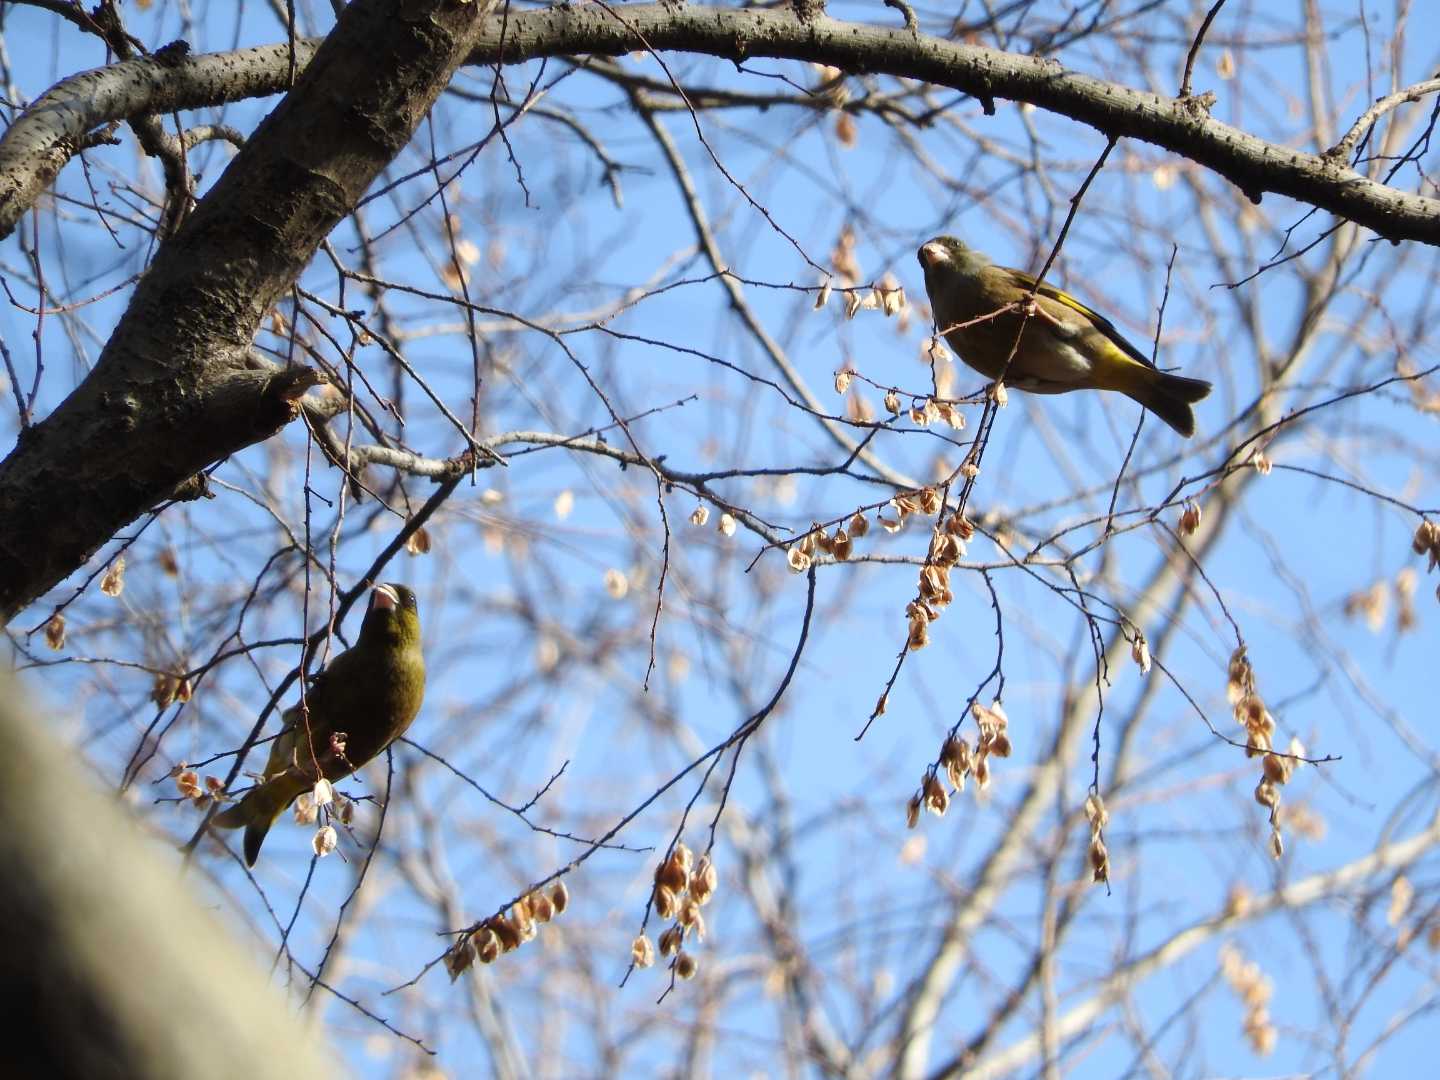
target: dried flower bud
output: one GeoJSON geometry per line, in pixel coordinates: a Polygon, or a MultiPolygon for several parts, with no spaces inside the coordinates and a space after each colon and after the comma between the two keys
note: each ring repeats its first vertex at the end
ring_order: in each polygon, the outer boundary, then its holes
{"type": "Polygon", "coordinates": [[[837,530],[831,542],[831,552],[835,559],[842,562],[847,561],[853,553],[853,545],[849,534],[843,528],[837,530]]]}
{"type": "Polygon", "coordinates": [[[123,554],[117,556],[105,571],[101,579],[100,588],[102,593],[112,598],[119,597],[123,591],[124,585],[125,558],[123,554]]]}
{"type": "Polygon", "coordinates": [[[907,828],[911,829],[915,828],[918,823],[921,806],[921,796],[915,795],[908,800],[906,807],[906,820],[907,828]]]}
{"type": "Polygon", "coordinates": [[[692,512],[689,519],[691,525],[699,527],[703,527],[707,522],[709,518],[709,508],[702,504],[696,507],[692,512]]]}
{"type": "Polygon", "coordinates": [[[1200,526],[1203,516],[1203,512],[1199,503],[1192,499],[1186,499],[1179,520],[1179,531],[1186,536],[1194,535],[1200,526]]]}
{"type": "Polygon", "coordinates": [[[500,955],[502,951],[501,941],[493,930],[488,928],[482,928],[478,933],[479,940],[476,948],[477,956],[482,964],[489,964],[494,962],[500,955]]]}
{"type": "Polygon", "coordinates": [[[677,976],[683,980],[690,980],[698,973],[698,963],[690,953],[681,952],[676,959],[674,969],[677,976]]]}
{"type": "Polygon", "coordinates": [[[888,702],[888,691],[883,691],[877,701],[873,711],[873,716],[876,717],[883,715],[885,713],[888,702]]]}
{"type": "Polygon", "coordinates": [[[652,966],[655,959],[655,952],[654,947],[646,934],[642,933],[636,936],[632,943],[631,950],[631,960],[636,967],[644,969],[652,966]]]}
{"type": "Polygon", "coordinates": [[[1268,476],[1272,470],[1272,463],[1263,452],[1257,451],[1252,457],[1250,462],[1257,472],[1263,476],[1268,476]]]}
{"type": "Polygon", "coordinates": [[[1005,408],[1008,404],[1008,392],[1003,382],[998,380],[989,387],[987,392],[988,396],[993,400],[998,408],[1005,408]]]}
{"type": "Polygon", "coordinates": [[[677,925],[672,925],[659,935],[658,944],[661,955],[668,957],[673,955],[679,951],[683,940],[683,930],[677,925]]]}
{"type": "Polygon", "coordinates": [[[834,380],[834,387],[837,394],[845,394],[849,388],[853,377],[852,372],[848,369],[841,369],[835,373],[834,380]]]}
{"type": "Polygon", "coordinates": [[[943,504],[940,492],[935,487],[928,487],[921,490],[918,495],[918,500],[921,512],[927,515],[934,515],[939,513],[943,504]]]}
{"type": "Polygon", "coordinates": [[[569,901],[569,895],[567,885],[562,881],[558,881],[551,887],[549,898],[556,915],[562,914],[566,911],[569,901]]]}
{"type": "Polygon", "coordinates": [[[653,894],[654,908],[659,918],[667,920],[673,917],[678,907],[676,893],[663,884],[656,884],[653,894]]]}
{"type": "Polygon", "coordinates": [[[979,466],[972,453],[962,464],[959,471],[968,480],[972,480],[978,477],[980,470],[979,466]]]}
{"type": "Polygon", "coordinates": [[[66,636],[66,623],[63,615],[57,612],[48,619],[44,627],[45,640],[48,647],[54,651],[59,651],[64,647],[66,636]]]}
{"type": "Polygon", "coordinates": [[[177,790],[182,797],[192,799],[202,794],[198,774],[192,770],[187,769],[178,773],[175,778],[177,790]]]}
{"type": "Polygon", "coordinates": [[[422,526],[412,532],[407,538],[404,545],[404,550],[413,557],[429,553],[431,549],[431,540],[427,530],[422,526]]]}
{"type": "Polygon", "coordinates": [[[322,778],[317,780],[312,790],[312,799],[316,807],[329,806],[334,800],[334,788],[328,779],[322,778]]]}
{"type": "Polygon", "coordinates": [[[338,843],[338,835],[333,826],[326,825],[319,828],[312,838],[312,847],[317,857],[324,857],[333,851],[338,843]]]}
{"type": "Polygon", "coordinates": [[[854,316],[860,309],[865,299],[859,291],[854,289],[848,289],[845,293],[845,317],[852,320],[854,316]]]}
{"type": "Polygon", "coordinates": [[[891,414],[898,414],[901,408],[899,396],[895,390],[891,389],[886,393],[883,403],[887,412],[891,414]]]}
{"type": "Polygon", "coordinates": [[[183,703],[191,700],[193,693],[193,686],[190,680],[184,677],[179,677],[176,683],[175,690],[175,700],[183,703]]]}
{"type": "Polygon", "coordinates": [[[1284,847],[1283,838],[1278,828],[1272,830],[1270,838],[1270,852],[1273,858],[1277,860],[1283,856],[1284,852],[1284,847]]]}
{"type": "Polygon", "coordinates": [[[719,520],[718,531],[723,535],[727,537],[733,536],[736,530],[736,521],[732,515],[727,512],[723,512],[719,520]]]}
{"type": "Polygon", "coordinates": [[[787,552],[787,561],[792,573],[803,573],[810,569],[812,561],[810,556],[802,550],[801,545],[792,545],[787,552]]]}
{"type": "Polygon", "coordinates": [[[857,513],[853,515],[848,524],[847,531],[852,538],[862,538],[868,533],[869,527],[868,519],[862,513],[857,513]]]}
{"type": "Polygon", "coordinates": [[[988,752],[998,758],[1008,758],[1012,752],[1012,745],[1007,733],[1002,729],[989,740],[988,752]]]}

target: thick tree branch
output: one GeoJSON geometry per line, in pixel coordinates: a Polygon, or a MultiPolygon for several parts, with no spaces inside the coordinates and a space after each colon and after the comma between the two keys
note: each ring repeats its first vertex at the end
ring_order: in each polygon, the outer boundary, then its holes
{"type": "Polygon", "coordinates": [[[303,270],[322,241],[401,148],[479,39],[485,5],[457,5],[445,0],[360,0],[349,6],[292,91],[260,127],[176,236],[162,245],[91,373],[48,419],[29,428],[0,468],[0,504],[14,509],[0,521],[0,621],[9,618],[88,559],[115,532],[168,496],[180,481],[245,446],[266,438],[298,414],[298,398],[317,377],[304,369],[276,372],[251,365],[247,353],[259,322],[303,270]]]}
{"type": "MultiPolygon", "coordinates": [[[[1206,115],[1197,98],[1168,98],[1066,70],[1059,62],[817,15],[802,22],[787,9],[738,9],[656,3],[612,8],[599,5],[563,6],[490,20],[477,38],[470,63],[517,63],[537,58],[581,54],[621,55],[640,48],[704,53],[738,61],[758,56],[819,62],[853,73],[882,73],[952,87],[988,103],[997,98],[1027,102],[1087,124],[1107,136],[1134,138],[1162,147],[1216,171],[1256,201],[1266,192],[1285,195],[1356,222],[1387,239],[1440,244],[1440,200],[1412,194],[1369,179],[1333,156],[1307,153],[1258,138],[1206,115]]],[[[52,90],[14,126],[0,145],[0,238],[12,231],[18,218],[80,144],[82,134],[106,122],[149,112],[219,103],[280,90],[290,67],[287,47],[280,45],[193,58],[168,69],[152,61],[138,61],[80,75],[52,90]]],[[[299,42],[295,61],[302,66],[315,44],[299,42]]]]}

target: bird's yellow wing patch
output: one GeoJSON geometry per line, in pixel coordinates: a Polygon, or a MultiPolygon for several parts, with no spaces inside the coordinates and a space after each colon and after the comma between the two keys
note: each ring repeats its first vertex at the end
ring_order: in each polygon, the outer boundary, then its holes
{"type": "Polygon", "coordinates": [[[1017,270],[1009,270],[1012,279],[1016,285],[1025,289],[1036,291],[1038,295],[1059,303],[1084,316],[1107,338],[1130,358],[1148,367],[1152,367],[1151,361],[1123,336],[1109,320],[1068,293],[1046,282],[1040,284],[1037,291],[1035,278],[1027,273],[1017,270]]]}

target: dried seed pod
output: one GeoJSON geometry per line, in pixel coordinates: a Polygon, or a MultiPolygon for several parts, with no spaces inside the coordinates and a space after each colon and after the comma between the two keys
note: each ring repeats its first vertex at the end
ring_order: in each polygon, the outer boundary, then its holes
{"type": "Polygon", "coordinates": [[[887,392],[884,398],[884,406],[887,412],[893,415],[899,413],[901,408],[899,396],[894,389],[887,392]]]}
{"type": "Polygon", "coordinates": [[[698,963],[690,953],[681,952],[677,957],[675,963],[675,973],[681,980],[690,980],[698,973],[698,963]]]}
{"type": "Polygon", "coordinates": [[[551,887],[549,898],[556,915],[564,913],[568,906],[569,900],[568,886],[562,881],[558,881],[551,887]]]}
{"type": "Polygon", "coordinates": [[[1440,540],[1440,528],[1430,521],[1424,519],[1417,528],[1412,541],[1412,549],[1416,555],[1427,554],[1440,540]]]}
{"type": "Polygon", "coordinates": [[[852,538],[862,538],[868,533],[869,527],[868,519],[861,513],[857,513],[853,515],[848,523],[847,531],[852,538]]]}
{"type": "Polygon", "coordinates": [[[316,781],[311,793],[314,804],[318,807],[330,806],[334,801],[335,793],[330,780],[323,778],[316,781]]]}
{"type": "Polygon", "coordinates": [[[845,394],[849,388],[854,374],[848,369],[843,369],[836,372],[834,378],[834,387],[837,394],[845,394]]]}
{"type": "Polygon", "coordinates": [[[907,828],[911,829],[915,828],[918,823],[921,806],[921,796],[915,795],[908,800],[906,807],[906,820],[907,828]]]}
{"type": "Polygon", "coordinates": [[[489,964],[494,962],[499,956],[503,950],[500,940],[494,931],[488,928],[482,928],[478,933],[477,956],[482,964],[489,964]]]}
{"type": "Polygon", "coordinates": [[[655,959],[655,949],[647,935],[643,933],[636,936],[632,943],[631,950],[631,960],[635,966],[643,969],[651,967],[655,959]]]}
{"type": "Polygon", "coordinates": [[[1088,851],[1089,859],[1093,872],[1093,880],[1097,882],[1108,881],[1109,875],[1109,868],[1108,849],[1104,842],[1102,837],[1097,834],[1092,837],[1088,851]]]}
{"type": "Polygon", "coordinates": [[[922,788],[925,807],[931,813],[943,817],[949,807],[949,796],[944,787],[933,774],[927,774],[924,779],[922,788]]]}
{"type": "Polygon", "coordinates": [[[690,877],[689,888],[690,895],[697,904],[704,905],[711,899],[718,884],[718,874],[709,854],[701,857],[690,877]]]}
{"type": "Polygon", "coordinates": [[[926,487],[919,492],[918,501],[922,512],[927,515],[936,515],[942,507],[942,500],[940,492],[935,487],[926,487]]]}
{"type": "Polygon", "coordinates": [[[998,408],[1005,408],[1008,404],[1008,392],[1003,382],[997,380],[988,388],[987,393],[989,397],[993,400],[998,408]]]}
{"type": "Polygon", "coordinates": [[[334,851],[338,843],[338,835],[333,826],[326,825],[319,828],[312,838],[312,849],[317,857],[323,857],[334,851]]]}
{"type": "Polygon", "coordinates": [[[692,512],[689,519],[691,525],[699,527],[703,527],[707,522],[709,518],[709,508],[702,504],[696,507],[692,512]]]}
{"type": "Polygon", "coordinates": [[[1200,526],[1203,516],[1203,512],[1199,503],[1192,499],[1186,499],[1179,520],[1179,530],[1183,536],[1193,536],[1200,526]]]}
{"type": "Polygon", "coordinates": [[[792,572],[797,573],[804,573],[810,569],[812,562],[811,556],[802,550],[798,544],[789,548],[787,552],[787,562],[792,572]]]}
{"type": "Polygon", "coordinates": [[[317,820],[318,812],[311,793],[305,792],[297,797],[292,807],[293,818],[298,824],[305,825],[312,824],[317,820]]]}
{"type": "Polygon", "coordinates": [[[63,615],[57,612],[50,617],[45,624],[44,631],[47,646],[53,651],[59,651],[64,647],[66,636],[66,623],[63,615]]]}
{"type": "Polygon", "coordinates": [[[467,935],[460,938],[452,948],[445,954],[444,961],[446,969],[452,983],[457,980],[460,975],[471,967],[476,957],[476,951],[471,936],[467,935]]]}
{"type": "Polygon", "coordinates": [[[114,598],[119,597],[123,591],[124,585],[125,558],[123,554],[117,556],[104,572],[100,582],[100,590],[104,595],[114,598]]]}
{"type": "Polygon", "coordinates": [[[813,307],[814,310],[821,310],[827,305],[832,291],[832,285],[830,277],[827,275],[819,289],[813,307]]]}
{"type": "Polygon", "coordinates": [[[737,527],[736,519],[728,512],[723,512],[719,520],[718,527],[718,531],[723,535],[727,537],[733,536],[737,527]]]}
{"type": "Polygon", "coordinates": [[[1131,649],[1132,659],[1141,670],[1142,675],[1147,674],[1151,668],[1151,658],[1148,643],[1143,634],[1137,631],[1131,643],[1131,649]]]}
{"type": "Polygon", "coordinates": [[[850,535],[842,528],[837,530],[831,542],[831,553],[837,561],[843,562],[849,559],[853,553],[853,546],[850,535]]]}
{"type": "Polygon", "coordinates": [[[1261,780],[1255,789],[1254,796],[1256,803],[1272,810],[1280,804],[1280,794],[1274,782],[1267,777],[1261,780]]]}
{"type": "Polygon", "coordinates": [[[550,922],[554,917],[556,913],[552,900],[545,893],[532,893],[527,899],[530,912],[538,924],[544,924],[550,922]]]}
{"type": "Polygon", "coordinates": [[[679,951],[683,940],[683,932],[680,926],[672,925],[659,935],[658,942],[659,950],[662,956],[671,956],[679,951]]]}
{"type": "Polygon", "coordinates": [[[664,884],[656,884],[653,894],[653,899],[655,911],[660,918],[667,920],[673,917],[678,907],[676,893],[664,884]]]}
{"type": "Polygon", "coordinates": [[[1278,785],[1282,785],[1288,782],[1292,771],[1291,761],[1272,752],[1266,752],[1262,759],[1262,770],[1266,779],[1278,785]]]}

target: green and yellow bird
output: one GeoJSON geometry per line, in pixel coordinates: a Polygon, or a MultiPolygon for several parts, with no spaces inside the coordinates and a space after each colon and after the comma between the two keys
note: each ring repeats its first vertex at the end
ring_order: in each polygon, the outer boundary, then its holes
{"type": "Polygon", "coordinates": [[[243,848],[247,864],[253,866],[269,829],[298,795],[311,790],[322,775],[331,782],[344,778],[371,760],[405,732],[419,711],[424,694],[425,674],[417,603],[414,592],[406,586],[389,583],[375,586],[356,645],[336,656],[312,683],[305,696],[308,721],[298,703],[283,714],[284,728],[272,742],[263,780],[212,821],[221,828],[245,828],[243,848]]]}
{"type": "Polygon", "coordinates": [[[1035,311],[1025,319],[1020,306],[1005,311],[1008,304],[1024,305],[1035,286],[1035,278],[1025,272],[992,264],[991,260],[952,236],[938,236],[923,244],[917,251],[937,327],[965,363],[992,380],[1004,376],[1005,385],[1036,393],[1052,394],[1084,389],[1115,390],[1130,397],[1186,438],[1195,434],[1193,403],[1207,397],[1211,383],[1161,372],[1105,318],[1061,289],[1043,282],[1035,295],[1035,311]],[[1015,354],[1007,371],[1004,365],[1013,348],[1015,354]]]}

